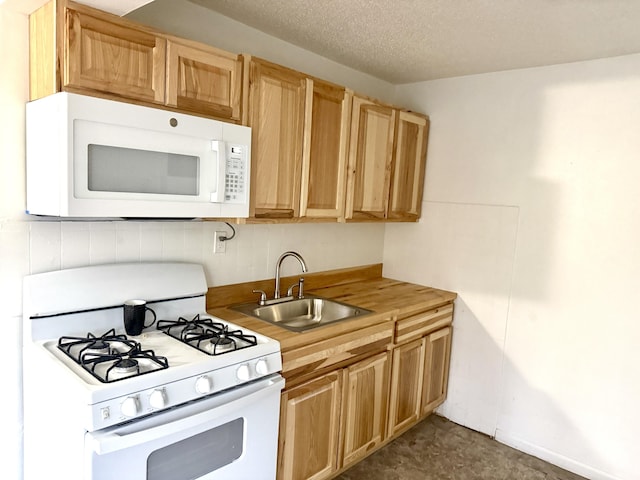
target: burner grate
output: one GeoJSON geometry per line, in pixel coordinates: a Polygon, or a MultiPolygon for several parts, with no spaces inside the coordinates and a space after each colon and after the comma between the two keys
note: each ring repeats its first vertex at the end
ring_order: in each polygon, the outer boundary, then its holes
{"type": "Polygon", "coordinates": [[[112,329],[98,337],[89,332],[85,337],[75,337],[63,336],[58,341],[58,348],[74,361],[102,383],[109,383],[169,368],[168,358],[154,354],[153,350],[143,350],[141,344],[129,339],[124,335],[116,335],[114,330],[112,329]]]}
{"type": "Polygon", "coordinates": [[[185,343],[208,355],[219,355],[230,352],[257,345],[257,338],[253,335],[248,335],[240,330],[229,330],[228,326],[208,318],[201,319],[199,313],[190,320],[180,317],[177,321],[169,320],[159,320],[157,328],[168,335],[185,343]]]}

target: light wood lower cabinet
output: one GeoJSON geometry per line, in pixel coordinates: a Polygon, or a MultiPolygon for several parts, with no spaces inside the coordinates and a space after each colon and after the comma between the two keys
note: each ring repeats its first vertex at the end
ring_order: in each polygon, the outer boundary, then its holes
{"type": "Polygon", "coordinates": [[[436,407],[443,403],[446,397],[451,350],[452,330],[451,326],[437,331],[429,335],[423,339],[425,350],[425,367],[424,365],[425,377],[423,382],[422,397],[422,415],[426,415],[433,411],[436,407]]]}
{"type": "Polygon", "coordinates": [[[389,416],[389,435],[393,436],[406,430],[422,418],[430,413],[445,400],[447,389],[451,347],[451,327],[446,327],[429,334],[421,338],[399,346],[393,349],[393,359],[389,416]]]}
{"type": "Polygon", "coordinates": [[[389,415],[389,432],[391,436],[403,430],[416,423],[420,417],[422,389],[424,374],[424,341],[420,339],[397,347],[393,351],[393,358],[391,392],[389,415]]]}
{"type": "Polygon", "coordinates": [[[309,479],[318,480],[330,477],[338,469],[338,460],[337,456],[340,426],[342,371],[335,371],[287,391],[282,394],[279,442],[278,480],[298,480],[309,479]]]}
{"type": "Polygon", "coordinates": [[[282,393],[278,469],[278,480],[323,479],[332,478],[411,427],[431,412],[445,400],[451,349],[453,304],[447,304],[440,307],[418,313],[396,321],[372,326],[362,330],[344,334],[340,340],[330,339],[282,354],[287,379],[293,386],[282,393]],[[316,369],[320,369],[320,375],[301,384],[316,369]],[[322,368],[325,372],[333,365],[341,367],[321,375],[322,368]],[[394,332],[395,344],[390,334],[390,329],[394,332]]]}
{"type": "Polygon", "coordinates": [[[389,387],[389,353],[385,352],[351,366],[345,369],[343,383],[344,387],[342,415],[342,437],[343,441],[342,458],[342,467],[347,467],[362,458],[385,439],[386,429],[386,417],[389,387]]]}
{"type": "Polygon", "coordinates": [[[389,354],[385,352],[330,373],[286,391],[282,394],[278,470],[278,478],[282,480],[321,479],[330,478],[341,468],[353,464],[382,442],[385,438],[387,405],[389,386],[389,354]]]}

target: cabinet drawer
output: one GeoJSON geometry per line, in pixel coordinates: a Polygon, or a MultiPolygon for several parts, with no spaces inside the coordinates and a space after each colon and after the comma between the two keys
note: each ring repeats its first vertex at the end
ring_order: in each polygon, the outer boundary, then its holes
{"type": "Polygon", "coordinates": [[[354,360],[372,352],[385,350],[392,340],[393,336],[393,322],[386,322],[348,333],[303,347],[283,353],[283,375],[287,378],[307,377],[311,374],[318,372],[330,367],[345,363],[350,360],[354,360]]]}
{"type": "Polygon", "coordinates": [[[450,324],[453,318],[453,304],[448,304],[441,307],[431,310],[403,319],[397,321],[395,329],[395,343],[398,344],[415,339],[419,338],[427,334],[450,324]]]}

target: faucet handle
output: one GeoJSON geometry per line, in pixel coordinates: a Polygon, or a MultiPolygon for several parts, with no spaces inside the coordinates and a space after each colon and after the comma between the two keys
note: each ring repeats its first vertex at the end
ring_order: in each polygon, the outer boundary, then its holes
{"type": "Polygon", "coordinates": [[[266,304],[267,302],[267,296],[265,291],[261,290],[254,289],[253,291],[252,289],[252,293],[260,293],[260,297],[258,301],[258,304],[262,306],[266,304]]]}
{"type": "Polygon", "coordinates": [[[302,276],[297,283],[290,286],[287,292],[287,296],[289,297],[293,296],[293,292],[294,288],[298,287],[298,298],[300,299],[304,298],[304,292],[303,294],[304,284],[304,279],[302,276]]]}

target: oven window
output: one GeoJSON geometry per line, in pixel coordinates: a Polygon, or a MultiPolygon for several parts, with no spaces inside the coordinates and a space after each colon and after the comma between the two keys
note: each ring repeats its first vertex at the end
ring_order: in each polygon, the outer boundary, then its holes
{"type": "Polygon", "coordinates": [[[159,449],[150,454],[147,460],[147,480],[192,480],[205,475],[233,462],[241,456],[243,449],[244,418],[239,418],[230,422],[212,429],[159,449]]]}
{"type": "Polygon", "coordinates": [[[88,144],[88,190],[93,191],[139,193],[187,195],[198,195],[199,185],[198,177],[199,157],[195,156],[93,144],[88,144]]]}

